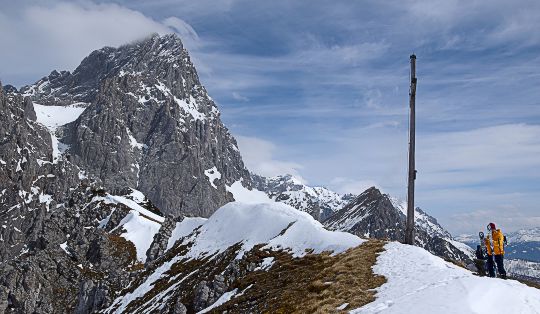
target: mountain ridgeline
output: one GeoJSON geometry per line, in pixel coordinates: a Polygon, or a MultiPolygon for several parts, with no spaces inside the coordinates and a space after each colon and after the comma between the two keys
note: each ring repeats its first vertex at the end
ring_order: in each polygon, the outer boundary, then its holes
{"type": "MultiPolygon", "coordinates": [[[[374,187],[368,189],[359,195],[347,194],[341,195],[324,187],[311,187],[304,184],[299,180],[290,175],[267,178],[252,174],[252,180],[256,188],[266,192],[270,198],[278,202],[282,202],[302,211],[307,212],[322,223],[328,230],[345,231],[366,238],[386,239],[400,242],[404,240],[406,213],[405,205],[374,187]]],[[[417,245],[424,248],[434,254],[450,260],[460,261],[468,265],[472,265],[473,254],[472,249],[453,239],[450,233],[441,226],[434,217],[430,216],[419,208],[416,208],[415,215],[416,232],[415,237],[417,245]]]]}
{"type": "MultiPolygon", "coordinates": [[[[330,230],[336,230],[349,232],[364,237],[368,237],[398,241],[403,241],[404,237],[406,216],[405,204],[400,203],[386,194],[382,194],[377,188],[373,187],[365,191],[343,208],[327,219],[322,223],[330,230]]],[[[471,265],[473,257],[471,248],[453,239],[450,233],[438,224],[437,220],[416,207],[415,214],[415,244],[429,251],[434,254],[450,260],[461,261],[468,265],[471,265]]]]}
{"type": "MultiPolygon", "coordinates": [[[[245,167],[235,140],[221,121],[219,110],[201,83],[187,51],[176,35],[153,35],[143,40],[116,48],[107,47],[91,52],[73,72],[57,71],[19,90],[9,85],[0,88],[0,261],[3,270],[0,274],[0,312],[27,313],[131,313],[136,312],[191,313],[220,306],[233,312],[236,305],[245,312],[278,310],[272,298],[282,298],[284,293],[291,296],[291,309],[298,309],[297,291],[306,291],[315,303],[322,286],[341,273],[331,267],[362,259],[365,263],[360,276],[371,276],[371,266],[384,244],[376,239],[349,251],[367,238],[403,240],[405,216],[401,204],[373,187],[357,195],[341,195],[323,187],[310,187],[289,175],[267,178],[250,173],[245,167]],[[243,300],[234,306],[220,299],[233,291],[243,300]],[[323,251],[345,252],[334,259],[323,251]],[[275,272],[265,273],[276,264],[275,272]],[[257,282],[266,282],[268,286],[258,286],[257,282]],[[280,289],[287,284],[292,290],[280,289]]],[[[471,250],[458,242],[430,216],[416,209],[417,244],[442,257],[471,264],[471,250]]],[[[364,289],[371,291],[384,281],[376,277],[372,283],[360,282],[364,289]]],[[[334,309],[345,302],[338,298],[325,306],[334,309]]],[[[374,296],[369,292],[367,298],[351,303],[359,306],[374,296]]]]}

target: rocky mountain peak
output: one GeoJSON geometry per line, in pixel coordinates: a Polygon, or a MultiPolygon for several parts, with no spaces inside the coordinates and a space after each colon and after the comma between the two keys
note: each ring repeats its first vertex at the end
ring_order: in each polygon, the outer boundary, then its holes
{"type": "MultiPolygon", "coordinates": [[[[183,82],[173,68],[188,68],[190,74],[195,74],[195,70],[185,49],[180,38],[174,34],[161,36],[154,34],[147,38],[124,45],[117,48],[105,47],[94,51],[84,58],[80,64],[73,72],[53,70],[50,74],[31,85],[21,88],[21,93],[32,98],[33,101],[46,105],[68,105],[74,103],[80,103],[80,105],[86,105],[92,102],[97,95],[100,83],[105,79],[118,75],[133,74],[139,74],[168,81],[172,78],[183,82]]],[[[186,82],[189,88],[202,87],[196,75],[186,82]]]]}
{"type": "MultiPolygon", "coordinates": [[[[322,222],[329,229],[350,232],[359,236],[400,241],[404,240],[406,204],[397,200],[382,192],[375,187],[371,187],[362,193],[342,209],[322,222]]],[[[455,260],[460,260],[467,263],[471,263],[471,250],[463,244],[453,240],[450,233],[438,224],[437,220],[418,208],[415,213],[416,244],[439,256],[455,260]]]]}
{"type": "Polygon", "coordinates": [[[295,208],[309,213],[316,219],[321,221],[332,215],[348,203],[354,196],[349,194],[343,195],[330,190],[325,187],[313,187],[305,184],[299,179],[289,174],[268,178],[254,174],[251,175],[255,188],[266,193],[272,199],[276,201],[285,203],[295,208]]]}
{"type": "Polygon", "coordinates": [[[18,93],[18,91],[16,87],[8,84],[2,87],[1,81],[0,83],[0,89],[1,89],[6,93],[18,93]]]}
{"type": "Polygon", "coordinates": [[[21,89],[21,94],[30,97],[37,104],[48,106],[74,106],[86,108],[73,123],[54,129],[60,144],[72,162],[86,171],[90,176],[103,182],[105,188],[116,194],[128,188],[138,189],[166,214],[178,215],[194,215],[207,217],[215,210],[234,198],[225,188],[240,180],[245,187],[251,187],[251,179],[243,163],[235,140],[221,121],[219,110],[202,85],[188,53],[177,34],[161,35],[154,34],[144,39],[118,47],[104,47],[89,54],[74,71],[54,71],[34,84],[21,89]]]}

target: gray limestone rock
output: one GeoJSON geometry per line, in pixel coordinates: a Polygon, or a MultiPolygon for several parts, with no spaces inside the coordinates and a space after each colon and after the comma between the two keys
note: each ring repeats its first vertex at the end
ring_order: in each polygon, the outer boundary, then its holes
{"type": "MultiPolygon", "coordinates": [[[[136,187],[149,197],[140,205],[151,211],[168,214],[178,218],[185,214],[207,217],[220,206],[233,199],[225,187],[239,180],[249,188],[251,179],[243,164],[236,142],[222,123],[216,106],[199,81],[195,70],[180,40],[175,36],[153,36],[145,40],[118,48],[105,48],[91,53],[73,73],[55,71],[35,84],[21,89],[0,88],[0,218],[3,226],[0,230],[0,258],[3,268],[0,278],[0,308],[16,313],[44,312],[49,313],[85,313],[96,312],[110,305],[114,298],[144,271],[145,266],[136,260],[136,250],[132,243],[119,236],[124,230],[117,227],[130,209],[123,205],[104,201],[107,192],[123,196],[136,187]],[[74,122],[58,129],[56,136],[72,148],[54,160],[51,133],[38,122],[31,99],[45,105],[75,105],[87,107],[84,113],[74,122]]],[[[149,262],[162,257],[176,220],[169,218],[160,229],[147,253],[149,262]]],[[[221,277],[200,291],[200,302],[214,302],[231,282],[221,277]]],[[[188,311],[180,299],[173,310],[179,313],[188,311]]]]}
{"type": "Polygon", "coordinates": [[[185,314],[187,313],[187,309],[185,305],[180,301],[182,300],[178,300],[175,304],[173,310],[173,314],[185,314]]]}
{"type": "MultiPolygon", "coordinates": [[[[403,241],[406,217],[398,205],[394,203],[388,195],[381,193],[376,187],[371,187],[361,194],[354,200],[334,215],[323,221],[323,225],[330,230],[337,230],[349,232],[359,236],[397,241],[403,241]]],[[[417,208],[415,216],[416,225],[415,240],[416,245],[424,248],[434,254],[444,258],[463,262],[468,265],[473,263],[468,253],[457,247],[452,242],[452,238],[449,232],[439,225],[436,219],[417,208]]]]}
{"type": "Polygon", "coordinates": [[[90,54],[72,74],[68,72],[53,72],[49,77],[20,90],[25,95],[29,95],[37,102],[44,104],[65,104],[76,101],[91,103],[78,119],[60,130],[62,141],[70,146],[69,152],[71,161],[102,182],[107,190],[116,193],[128,186],[142,191],[163,213],[175,216],[186,215],[208,217],[219,207],[234,199],[225,187],[239,180],[247,187],[251,187],[251,178],[243,163],[235,140],[221,121],[219,111],[200,82],[186,49],[176,35],[154,36],[142,41],[115,48],[106,47],[90,54]]]}
{"type": "Polygon", "coordinates": [[[341,209],[357,196],[350,194],[341,195],[326,188],[321,186],[312,187],[304,184],[299,180],[290,175],[282,175],[270,178],[258,175],[252,173],[251,176],[254,187],[258,190],[263,191],[273,200],[287,204],[299,210],[307,212],[317,220],[322,221],[341,209]]]}
{"type": "MultiPolygon", "coordinates": [[[[164,254],[167,248],[168,241],[176,225],[176,220],[172,219],[172,217],[166,217],[165,222],[161,226],[158,233],[155,234],[151,245],[147,252],[147,257],[146,264],[150,263],[158,258],[164,254]]],[[[178,219],[176,219],[181,221],[183,217],[181,217],[178,219]]]]}
{"type": "Polygon", "coordinates": [[[193,301],[193,307],[194,311],[200,311],[206,308],[209,304],[209,299],[210,289],[208,286],[206,281],[202,281],[198,283],[194,292],[193,301]]]}

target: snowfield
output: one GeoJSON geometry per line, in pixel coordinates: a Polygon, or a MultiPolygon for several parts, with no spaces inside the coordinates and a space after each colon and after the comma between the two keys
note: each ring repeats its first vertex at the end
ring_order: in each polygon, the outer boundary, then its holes
{"type": "MultiPolygon", "coordinates": [[[[109,308],[103,311],[107,313],[122,313],[127,307],[130,302],[142,297],[152,289],[155,282],[159,280],[176,262],[202,258],[219,253],[236,244],[241,242],[241,248],[236,258],[241,258],[245,252],[251,249],[258,244],[267,244],[261,249],[283,249],[298,257],[306,254],[306,250],[313,249],[315,254],[325,251],[332,251],[336,254],[359,245],[365,241],[354,235],[342,232],[328,231],[310,215],[285,204],[274,202],[270,203],[250,204],[234,202],[225,205],[219,209],[209,219],[199,218],[186,218],[177,224],[172,236],[185,244],[192,244],[188,252],[184,255],[177,255],[157,268],[146,280],[131,292],[117,298],[109,308]],[[197,228],[197,232],[192,232],[197,228]]],[[[185,277],[174,277],[175,283],[165,291],[161,292],[157,297],[147,302],[156,302],[156,307],[167,301],[169,291],[181,286],[183,281],[189,277],[195,275],[196,270],[185,277]]],[[[216,306],[237,294],[235,291],[224,295],[212,306],[216,306]]],[[[261,267],[272,267],[273,260],[267,259],[261,267]]],[[[173,245],[169,241],[168,248],[173,245]]],[[[147,237],[153,236],[149,233],[147,237]]]]}
{"type": "Polygon", "coordinates": [[[57,161],[60,154],[64,152],[68,147],[68,146],[60,142],[56,136],[56,129],[60,126],[76,120],[82,113],[85,109],[85,107],[77,106],[83,104],[83,103],[74,104],[69,106],[46,106],[35,103],[33,104],[37,119],[37,121],[47,127],[51,136],[53,152],[53,160],[57,161]]]}
{"type": "Polygon", "coordinates": [[[264,248],[289,250],[294,256],[304,256],[306,249],[313,249],[315,254],[325,251],[331,251],[339,253],[366,241],[349,233],[328,231],[309,214],[297,210],[288,205],[275,202],[271,203],[249,204],[237,202],[233,202],[225,205],[216,211],[200,228],[198,233],[183,241],[193,241],[193,245],[190,249],[189,256],[195,258],[222,252],[231,246],[241,242],[242,246],[237,258],[242,258],[244,252],[249,250],[258,244],[267,244],[264,248]]]}
{"type": "Polygon", "coordinates": [[[532,288],[513,280],[506,280],[475,276],[470,272],[433,255],[421,248],[401,244],[394,241],[385,245],[385,250],[378,258],[376,264],[373,268],[374,272],[387,278],[387,283],[378,288],[375,301],[361,308],[349,312],[354,314],[367,313],[430,313],[484,313],[488,314],[503,313],[507,314],[516,313],[540,313],[540,290],[532,288]]]}
{"type": "Polygon", "coordinates": [[[47,106],[34,103],[34,109],[36,113],[37,121],[41,123],[50,129],[54,129],[60,126],[64,125],[68,123],[76,120],[85,109],[85,107],[77,106],[77,104],[66,106],[47,106]]]}
{"type": "Polygon", "coordinates": [[[120,236],[133,243],[136,249],[137,255],[137,259],[141,262],[145,262],[147,257],[146,254],[152,243],[155,234],[159,231],[161,224],[143,217],[137,210],[131,210],[128,215],[127,215],[122,219],[117,228],[122,226],[125,231],[120,236]]]}
{"type": "MultiPolygon", "coordinates": [[[[137,255],[137,259],[142,262],[146,262],[146,252],[151,245],[155,234],[159,231],[161,225],[165,220],[165,218],[146,209],[138,204],[145,200],[145,196],[140,191],[132,189],[131,193],[125,196],[111,195],[107,193],[105,197],[94,197],[92,201],[102,201],[106,204],[123,204],[132,209],[120,222],[113,230],[120,228],[126,230],[120,236],[133,243],[136,249],[137,255]]],[[[110,219],[110,215],[100,222],[100,227],[104,227],[110,219]]]]}
{"type": "Polygon", "coordinates": [[[175,228],[172,232],[171,236],[168,240],[167,249],[168,250],[173,247],[176,241],[190,234],[195,229],[206,222],[207,220],[206,218],[196,217],[184,217],[182,221],[176,223],[175,228]]]}
{"type": "Polygon", "coordinates": [[[242,185],[242,180],[235,181],[231,186],[226,186],[227,191],[233,194],[235,201],[244,203],[249,204],[270,203],[274,203],[275,201],[269,198],[266,193],[255,189],[250,190],[246,188],[242,185]]]}

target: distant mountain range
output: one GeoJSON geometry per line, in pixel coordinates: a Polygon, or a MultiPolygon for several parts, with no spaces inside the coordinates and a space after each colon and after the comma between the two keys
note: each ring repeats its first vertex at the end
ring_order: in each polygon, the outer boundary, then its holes
{"type": "MultiPolygon", "coordinates": [[[[536,262],[540,262],[540,228],[533,228],[529,229],[524,229],[513,232],[506,233],[507,240],[508,244],[505,249],[506,258],[526,260],[536,262]]],[[[459,235],[456,239],[461,242],[465,243],[475,249],[479,242],[478,235],[459,235]]]]}
{"type": "MultiPolygon", "coordinates": [[[[379,189],[372,187],[358,195],[349,194],[341,195],[324,187],[311,187],[290,175],[279,176],[272,178],[265,178],[261,176],[252,175],[254,186],[268,194],[271,199],[288,204],[300,210],[307,212],[320,221],[330,230],[350,232],[361,237],[403,241],[404,236],[406,213],[406,204],[386,194],[381,193],[379,189]]],[[[435,218],[430,216],[419,208],[415,211],[416,235],[416,244],[435,254],[448,259],[461,261],[472,266],[473,252],[469,247],[457,241],[453,240],[451,234],[440,225],[435,218]]]]}
{"type": "Polygon", "coordinates": [[[331,190],[325,187],[312,187],[304,184],[298,179],[291,175],[284,175],[268,178],[258,175],[252,173],[252,180],[255,188],[268,194],[270,198],[276,201],[282,202],[300,210],[307,212],[312,215],[315,219],[322,221],[334,214],[355,198],[357,195],[349,194],[342,195],[331,190]]]}

